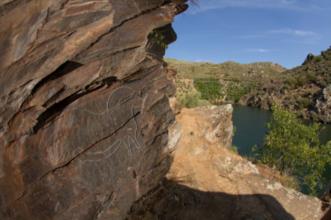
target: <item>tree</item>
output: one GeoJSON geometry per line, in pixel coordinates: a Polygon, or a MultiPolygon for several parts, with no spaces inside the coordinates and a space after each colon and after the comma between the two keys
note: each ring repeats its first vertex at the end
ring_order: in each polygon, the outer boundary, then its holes
{"type": "Polygon", "coordinates": [[[297,178],[303,192],[310,194],[315,195],[323,189],[327,183],[324,173],[325,173],[327,168],[331,163],[331,141],[326,145],[320,145],[318,133],[319,135],[320,126],[316,124],[311,125],[307,125],[297,118],[295,114],[285,110],[277,106],[273,106],[273,117],[269,125],[269,132],[266,136],[264,146],[258,150],[258,157],[261,162],[277,168],[282,174],[292,175],[297,178]]]}

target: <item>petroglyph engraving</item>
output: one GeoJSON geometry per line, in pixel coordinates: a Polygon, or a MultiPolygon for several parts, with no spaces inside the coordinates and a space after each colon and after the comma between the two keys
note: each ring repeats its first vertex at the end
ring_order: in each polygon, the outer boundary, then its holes
{"type": "Polygon", "coordinates": [[[94,162],[99,161],[108,160],[121,148],[126,148],[129,161],[133,158],[135,152],[140,150],[143,145],[141,137],[139,135],[139,127],[136,118],[138,114],[142,107],[142,98],[138,97],[136,91],[129,87],[121,87],[114,90],[108,97],[103,109],[100,109],[100,111],[93,111],[86,109],[81,110],[91,115],[99,117],[100,116],[107,115],[107,121],[109,118],[110,127],[116,128],[120,126],[118,119],[116,117],[120,111],[127,111],[128,115],[130,116],[126,126],[118,132],[121,132],[119,140],[116,137],[117,130],[114,135],[115,141],[106,147],[100,147],[91,151],[86,154],[88,158],[84,162],[94,162]],[[131,100],[136,100],[139,99],[139,104],[135,104],[134,102],[130,103],[131,100]]]}

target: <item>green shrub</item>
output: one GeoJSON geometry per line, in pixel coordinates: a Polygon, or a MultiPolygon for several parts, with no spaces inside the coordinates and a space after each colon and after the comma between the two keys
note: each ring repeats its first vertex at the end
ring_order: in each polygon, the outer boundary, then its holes
{"type": "Polygon", "coordinates": [[[181,106],[188,108],[192,108],[205,105],[208,105],[208,102],[204,100],[201,99],[201,95],[198,93],[190,93],[192,94],[187,93],[189,94],[184,94],[184,95],[178,98],[178,100],[181,106]]]}
{"type": "Polygon", "coordinates": [[[201,93],[201,98],[207,100],[211,102],[217,102],[217,100],[221,98],[221,89],[222,89],[221,85],[217,79],[212,78],[200,79],[195,79],[194,81],[194,85],[197,90],[201,93]]]}
{"type": "Polygon", "coordinates": [[[317,62],[321,62],[323,60],[322,57],[323,56],[316,56],[315,58],[314,56],[314,61],[317,62]]]}
{"type": "Polygon", "coordinates": [[[273,116],[272,120],[269,124],[270,131],[266,137],[264,147],[257,149],[259,161],[272,167],[275,167],[282,173],[296,177],[300,185],[302,191],[308,194],[315,195],[323,189],[327,183],[327,181],[323,174],[325,170],[331,163],[331,143],[324,146],[320,145],[318,133],[319,133],[319,125],[306,125],[296,117],[294,113],[289,112],[279,107],[273,107],[273,116]]]}
{"type": "Polygon", "coordinates": [[[301,109],[308,108],[312,103],[311,99],[309,98],[302,97],[298,97],[297,99],[297,103],[300,110],[301,109]]]}
{"type": "Polygon", "coordinates": [[[296,85],[295,83],[296,88],[304,86],[307,82],[307,80],[306,76],[303,75],[296,78],[296,85]]]}
{"type": "Polygon", "coordinates": [[[287,87],[291,89],[296,87],[297,86],[297,82],[296,78],[292,77],[294,76],[290,76],[285,80],[285,84],[289,86],[287,87]]]}
{"type": "Polygon", "coordinates": [[[239,153],[238,148],[238,147],[234,145],[232,145],[229,149],[234,153],[239,154],[238,151],[239,153]]]}
{"type": "Polygon", "coordinates": [[[181,107],[191,108],[199,106],[209,105],[210,104],[207,100],[203,100],[201,97],[201,93],[196,90],[194,86],[193,80],[183,79],[176,79],[176,87],[177,85],[176,97],[181,107]]]}
{"type": "Polygon", "coordinates": [[[306,81],[313,83],[317,81],[317,77],[316,74],[315,74],[312,72],[308,72],[306,75],[306,81]]]}
{"type": "Polygon", "coordinates": [[[246,85],[238,83],[232,83],[228,86],[227,90],[226,95],[227,93],[227,99],[236,103],[240,101],[238,100],[242,99],[240,98],[247,94],[252,90],[251,86],[246,84],[246,85]]]}
{"type": "Polygon", "coordinates": [[[165,37],[161,31],[157,30],[154,30],[150,33],[149,38],[153,40],[154,40],[155,43],[159,46],[164,49],[167,49],[168,47],[168,45],[166,41],[165,37]]]}
{"type": "Polygon", "coordinates": [[[199,96],[186,94],[187,95],[185,95],[179,99],[179,101],[182,107],[183,106],[187,108],[192,108],[198,106],[200,97],[199,96]]]}

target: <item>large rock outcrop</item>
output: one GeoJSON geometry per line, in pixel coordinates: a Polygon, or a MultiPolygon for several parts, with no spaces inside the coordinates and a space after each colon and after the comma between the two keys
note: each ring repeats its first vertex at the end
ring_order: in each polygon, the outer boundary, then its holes
{"type": "Polygon", "coordinates": [[[123,219],[132,203],[156,185],[169,169],[169,159],[167,155],[167,130],[174,117],[169,105],[168,97],[173,95],[174,89],[162,59],[166,45],[176,39],[170,24],[174,16],[186,8],[185,1],[153,0],[6,0],[0,3],[0,181],[0,219],[123,219]]]}

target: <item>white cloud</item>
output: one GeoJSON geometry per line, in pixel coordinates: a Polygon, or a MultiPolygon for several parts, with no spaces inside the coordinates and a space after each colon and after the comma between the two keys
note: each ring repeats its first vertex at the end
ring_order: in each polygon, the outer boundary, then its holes
{"type": "Polygon", "coordinates": [[[215,9],[222,9],[232,7],[256,8],[288,9],[293,10],[301,10],[319,8],[317,5],[315,5],[313,0],[304,0],[306,1],[298,0],[202,0],[198,1],[193,1],[198,3],[196,4],[192,4],[190,12],[194,14],[197,13],[215,9]]]}
{"type": "Polygon", "coordinates": [[[312,31],[304,30],[295,29],[285,28],[287,29],[283,29],[273,30],[269,31],[269,34],[275,35],[279,34],[288,35],[299,37],[319,37],[319,34],[316,33],[312,31]]]}
{"type": "Polygon", "coordinates": [[[251,34],[238,36],[237,38],[244,39],[251,39],[262,38],[267,37],[267,34],[263,33],[261,34],[251,34]]]}
{"type": "Polygon", "coordinates": [[[261,33],[253,34],[238,36],[238,38],[243,39],[253,39],[262,38],[281,37],[287,36],[296,38],[313,40],[315,41],[321,39],[322,36],[319,34],[313,31],[309,30],[305,30],[288,28],[285,28],[281,29],[269,30],[261,33]]]}
{"type": "Polygon", "coordinates": [[[262,48],[252,48],[244,50],[247,52],[258,53],[267,53],[271,52],[271,50],[262,48]]]}

